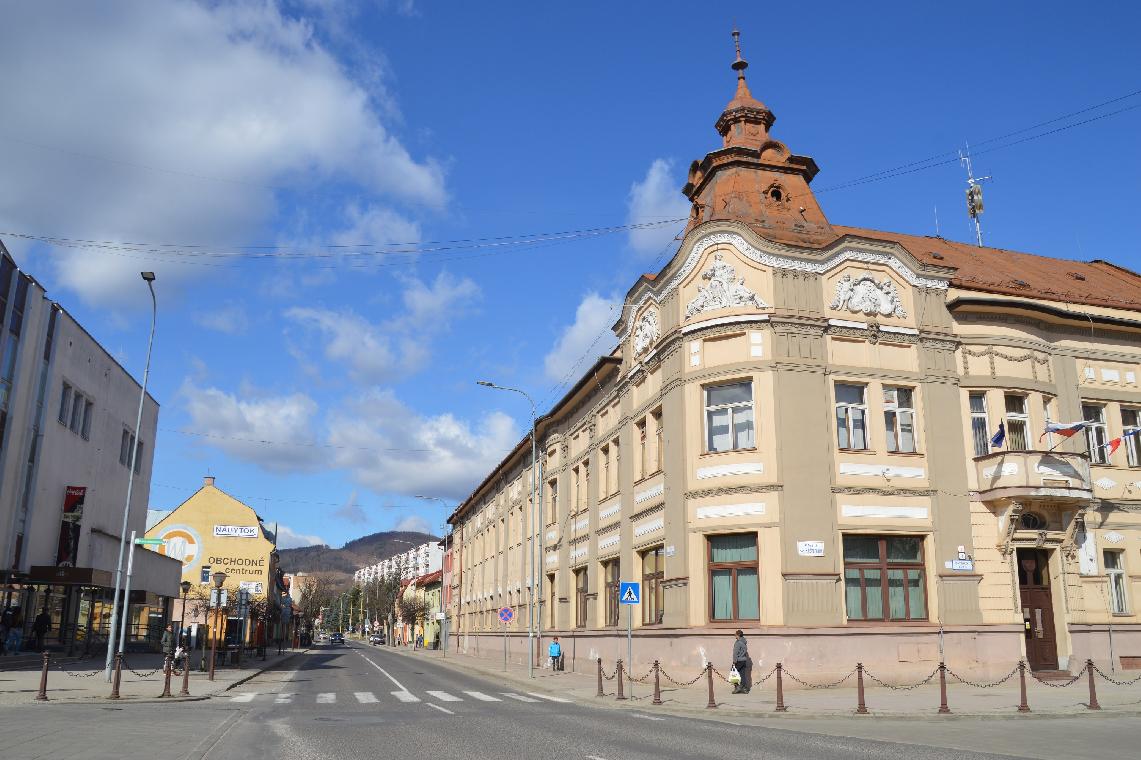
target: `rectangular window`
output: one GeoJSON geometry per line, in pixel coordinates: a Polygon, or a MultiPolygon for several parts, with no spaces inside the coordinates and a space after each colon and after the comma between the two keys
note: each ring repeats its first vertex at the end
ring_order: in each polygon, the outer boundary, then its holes
{"type": "Polygon", "coordinates": [[[849,620],[903,621],[912,620],[927,620],[925,577],[922,537],[891,537],[856,535],[846,535],[843,540],[845,583],[845,606],[849,620]]]}
{"type": "Polygon", "coordinates": [[[83,439],[88,440],[90,439],[90,430],[92,422],[93,410],[93,403],[89,400],[85,400],[81,429],[81,435],[83,439]]]}
{"type": "Polygon", "coordinates": [[[548,628],[552,630],[556,628],[556,574],[550,574],[547,576],[548,588],[548,592],[546,602],[548,605],[548,628]]]}
{"type": "Polygon", "coordinates": [[[759,566],[756,533],[715,536],[710,536],[708,543],[708,557],[710,600],[710,619],[714,621],[759,620],[759,566]]]}
{"type": "Polygon", "coordinates": [[[122,433],[120,451],[120,456],[119,460],[122,466],[128,466],[129,462],[129,456],[133,437],[128,430],[123,429],[122,433]]]}
{"type": "Polygon", "coordinates": [[[143,444],[140,440],[136,446],[134,463],[133,464],[134,474],[140,474],[141,464],[143,457],[143,444]]]}
{"type": "Polygon", "coordinates": [[[659,472],[663,470],[664,464],[664,433],[661,409],[652,413],[652,418],[654,426],[655,443],[654,444],[654,471],[659,472]]]}
{"type": "Polygon", "coordinates": [[[587,569],[584,567],[574,571],[575,579],[576,604],[575,623],[576,627],[585,628],[587,624],[588,606],[588,580],[587,569]]]}
{"type": "Polygon", "coordinates": [[[865,450],[869,448],[866,426],[866,401],[865,396],[866,386],[853,384],[835,383],[836,401],[836,418],[838,442],[838,448],[842,449],[865,450]]]}
{"type": "Polygon", "coordinates": [[[590,501],[591,478],[590,477],[590,466],[588,460],[584,460],[581,466],[582,470],[583,485],[582,494],[582,499],[580,505],[580,509],[589,505],[590,501]]]}
{"type": "Polygon", "coordinates": [[[895,453],[916,453],[915,430],[915,417],[912,388],[885,386],[883,390],[884,417],[888,451],[895,453]]]}
{"type": "Polygon", "coordinates": [[[615,559],[602,563],[603,574],[605,586],[605,626],[617,626],[619,621],[619,596],[620,582],[619,561],[615,559]]]}
{"type": "Polygon", "coordinates": [[[582,484],[580,468],[575,466],[572,471],[573,496],[572,511],[576,511],[581,506],[582,500],[582,484]]]}
{"type": "Polygon", "coordinates": [[[971,421],[971,432],[974,450],[974,456],[979,457],[989,454],[989,444],[990,436],[985,393],[972,391],[969,395],[969,405],[971,421]]]}
{"type": "Polygon", "coordinates": [[[64,425],[68,424],[71,405],[72,386],[65,382],[62,387],[61,397],[58,417],[58,421],[64,425]]]}
{"type": "Polygon", "coordinates": [[[1109,600],[1112,613],[1125,614],[1129,611],[1126,592],[1126,577],[1122,551],[1107,550],[1102,553],[1109,586],[1109,600]]]}
{"type": "Polygon", "coordinates": [[[646,625],[660,624],[664,616],[664,589],[662,584],[664,579],[664,548],[659,546],[642,553],[642,597],[641,604],[643,615],[642,623],[646,625]]]}
{"type": "Polygon", "coordinates": [[[636,423],[636,435],[638,442],[637,480],[640,480],[648,475],[647,430],[647,422],[644,420],[636,423]]]}
{"type": "Polygon", "coordinates": [[[731,384],[707,387],[705,391],[705,401],[707,444],[707,449],[710,453],[751,448],[755,447],[754,434],[754,413],[751,381],[731,384]]]}
{"type": "Polygon", "coordinates": [[[1135,432],[1141,427],[1141,416],[1138,409],[1122,407],[1121,411],[1124,440],[1127,462],[1129,467],[1141,467],[1141,459],[1139,455],[1137,438],[1139,434],[1135,432]]]}
{"type": "Polygon", "coordinates": [[[1023,451],[1028,450],[1028,442],[1030,438],[1026,399],[1026,395],[1008,393],[1004,396],[1005,404],[1006,449],[1011,450],[1023,451]]]}
{"type": "Polygon", "coordinates": [[[610,492],[611,467],[610,454],[610,447],[607,445],[600,448],[600,457],[602,470],[599,484],[600,488],[600,499],[604,499],[609,496],[610,492]]]}
{"type": "Polygon", "coordinates": [[[78,392],[74,392],[71,412],[69,424],[69,429],[73,432],[78,434],[81,430],[82,416],[85,400],[84,396],[78,392]]]}
{"type": "Polygon", "coordinates": [[[200,572],[200,584],[209,584],[211,581],[211,571],[212,567],[209,565],[202,565],[200,572]]]}
{"type": "Polygon", "coordinates": [[[1108,439],[1104,411],[1104,406],[1093,404],[1082,404],[1083,419],[1089,423],[1085,426],[1088,452],[1092,464],[1108,464],[1108,459],[1106,445],[1108,439]]]}
{"type": "Polygon", "coordinates": [[[552,480],[548,482],[548,524],[557,522],[558,511],[557,508],[558,495],[557,480],[552,480]]]}

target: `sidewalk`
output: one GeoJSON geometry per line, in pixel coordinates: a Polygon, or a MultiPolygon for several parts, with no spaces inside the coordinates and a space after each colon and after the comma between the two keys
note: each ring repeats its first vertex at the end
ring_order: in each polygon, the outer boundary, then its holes
{"type": "MultiPolygon", "coordinates": [[[[698,678],[692,685],[681,687],[668,682],[664,668],[660,680],[662,705],[652,705],[653,676],[651,667],[640,669],[624,687],[626,701],[616,701],[615,664],[604,662],[603,698],[597,697],[597,673],[554,672],[536,667],[534,680],[527,677],[526,668],[514,663],[506,673],[501,664],[451,652],[445,657],[438,651],[397,648],[388,648],[409,657],[428,657],[438,664],[505,681],[524,689],[608,707],[635,708],[642,712],[700,713],[710,717],[721,714],[769,718],[810,718],[855,715],[858,698],[855,673],[837,687],[812,689],[798,686],[787,672],[783,677],[785,712],[777,713],[775,677],[770,669],[755,669],[753,687],[749,694],[732,695],[732,688],[715,673],[713,677],[716,710],[708,710],[708,685],[704,672],[667,673],[682,684],[698,678]]],[[[1125,686],[1114,685],[1095,674],[1096,695],[1101,711],[1089,710],[1089,681],[1086,673],[1067,685],[1065,681],[1043,683],[1026,673],[1028,714],[1016,711],[1020,701],[1019,677],[1016,671],[1004,684],[979,688],[947,679],[947,701],[952,717],[1010,718],[1113,715],[1141,715],[1141,681],[1125,686]]],[[[895,717],[939,717],[940,693],[937,674],[924,684],[909,688],[879,686],[865,675],[865,704],[870,716],[895,717]]],[[[1139,672],[1113,673],[1102,667],[1102,672],[1120,682],[1138,677],[1139,672]]],[[[797,677],[814,684],[810,674],[794,673],[797,677]]]]}
{"type": "MultiPolygon", "coordinates": [[[[207,675],[192,668],[189,680],[190,697],[179,697],[183,676],[171,674],[171,698],[158,699],[163,689],[162,656],[149,653],[127,653],[120,683],[120,702],[200,700],[225,691],[308,650],[288,648],[283,655],[268,653],[264,661],[257,657],[243,658],[242,669],[229,666],[216,668],[214,681],[209,681],[207,675]]],[[[53,659],[49,671],[47,688],[48,704],[59,702],[116,703],[106,698],[111,692],[111,685],[104,676],[104,656],[82,660],[53,659]]],[[[41,668],[12,670],[0,670],[0,706],[34,702],[40,684],[41,668]]],[[[192,655],[191,662],[197,666],[198,655],[192,655]]],[[[0,669],[6,664],[0,660],[0,669]]]]}

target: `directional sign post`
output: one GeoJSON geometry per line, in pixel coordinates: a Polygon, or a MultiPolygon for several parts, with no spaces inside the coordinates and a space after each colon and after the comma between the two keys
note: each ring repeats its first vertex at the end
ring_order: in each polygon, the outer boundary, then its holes
{"type": "Polygon", "coordinates": [[[514,614],[513,609],[505,606],[498,611],[498,616],[503,626],[504,656],[504,671],[507,672],[508,657],[507,634],[507,625],[513,620],[514,614]]]}
{"type": "MultiPolygon", "coordinates": [[[[619,601],[621,605],[627,606],[628,628],[628,658],[626,664],[627,673],[631,672],[632,664],[632,615],[633,607],[640,604],[640,582],[621,582],[619,592],[619,601]]],[[[631,696],[632,692],[633,682],[630,682],[631,696]]]]}

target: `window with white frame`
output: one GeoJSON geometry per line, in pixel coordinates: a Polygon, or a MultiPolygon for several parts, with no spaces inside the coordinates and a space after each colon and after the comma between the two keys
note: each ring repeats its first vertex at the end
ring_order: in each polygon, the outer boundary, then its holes
{"type": "Polygon", "coordinates": [[[1126,592],[1126,579],[1123,552],[1119,550],[1106,550],[1102,554],[1109,587],[1109,597],[1111,612],[1117,614],[1123,614],[1128,613],[1128,602],[1126,592]]]}
{"type": "Polygon", "coordinates": [[[1029,420],[1027,408],[1027,398],[1024,394],[1006,393],[1004,397],[1005,407],[1006,448],[1009,450],[1022,451],[1028,450],[1028,443],[1030,439],[1029,428],[1029,420]]]}
{"type": "Polygon", "coordinates": [[[840,449],[864,450],[869,448],[866,423],[866,386],[846,383],[835,383],[836,404],[837,444],[840,449]]]}
{"type": "Polygon", "coordinates": [[[73,390],[72,386],[64,381],[62,388],[58,419],[61,424],[67,425],[69,421],[69,417],[71,406],[71,398],[73,390]]]}
{"type": "Polygon", "coordinates": [[[711,453],[751,448],[755,447],[752,383],[748,381],[737,383],[705,387],[705,398],[707,451],[711,453]]]}
{"type": "Polygon", "coordinates": [[[989,444],[990,436],[986,400],[986,394],[982,392],[970,392],[969,397],[969,405],[971,424],[971,433],[975,457],[984,456],[989,453],[989,444]]]}
{"type": "Polygon", "coordinates": [[[74,433],[80,433],[82,424],[82,419],[85,401],[85,397],[76,390],[73,394],[73,398],[69,424],[69,429],[74,433]]]}
{"type": "Polygon", "coordinates": [[[1137,437],[1141,434],[1136,432],[1141,428],[1141,410],[1136,408],[1122,407],[1121,411],[1123,431],[1127,462],[1129,467],[1141,467],[1141,458],[1139,454],[1137,437]]]}
{"type": "Polygon", "coordinates": [[[1083,419],[1089,424],[1085,426],[1088,452],[1092,464],[1108,464],[1108,458],[1105,446],[1108,440],[1105,418],[1105,409],[1103,405],[1095,404],[1082,404],[1083,419]]]}
{"type": "Polygon", "coordinates": [[[912,388],[893,386],[884,386],[883,393],[884,417],[888,451],[895,453],[916,453],[915,426],[915,415],[912,388]]]}

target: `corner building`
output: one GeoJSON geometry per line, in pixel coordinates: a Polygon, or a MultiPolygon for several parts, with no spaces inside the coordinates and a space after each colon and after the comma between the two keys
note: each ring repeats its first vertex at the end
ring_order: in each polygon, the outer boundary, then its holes
{"type": "Polygon", "coordinates": [[[526,658],[531,548],[539,555],[536,609],[544,636],[558,634],[577,668],[626,656],[626,615],[618,603],[618,581],[641,580],[643,601],[634,611],[634,671],[655,660],[692,669],[728,659],[732,630],[745,629],[758,674],[779,661],[813,678],[847,673],[858,661],[900,680],[929,674],[942,655],[951,668],[984,676],[1003,676],[1023,657],[1038,671],[1078,669],[1087,657],[1124,668],[1141,664],[1141,444],[1133,436],[1103,447],[1141,424],[1141,276],[1104,261],[1074,262],[917,236],[832,225],[810,189],[818,166],[770,136],[775,116],[748,91],[744,61],[737,57],[737,92],[715,124],[724,145],[692,164],[684,191],[693,206],[679,251],[661,272],[641,277],[629,291],[614,330],[620,343],[538,422],[540,525],[531,527],[530,439],[524,439],[455,511],[451,615],[461,651],[502,657],[497,608],[514,606],[512,657],[526,658]],[[1045,431],[1058,423],[1084,422],[1070,438],[1045,431]],[[1002,447],[990,444],[1001,423],[1006,437],[1002,447]]]}

